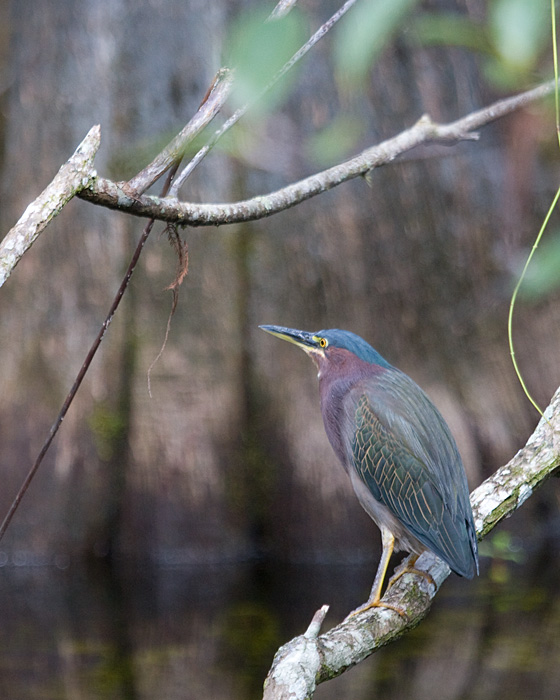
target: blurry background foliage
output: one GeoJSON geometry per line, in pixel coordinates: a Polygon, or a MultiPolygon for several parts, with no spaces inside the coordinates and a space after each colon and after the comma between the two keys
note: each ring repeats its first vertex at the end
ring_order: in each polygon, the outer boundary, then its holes
{"type": "Polygon", "coordinates": [[[389,3],[382,0],[372,2],[358,3],[343,21],[334,41],[334,52],[335,74],[339,88],[356,90],[363,89],[370,73],[371,66],[379,56],[382,50],[394,37],[396,31],[401,25],[409,12],[418,4],[418,0],[395,0],[389,3]]]}
{"type": "MultiPolygon", "coordinates": [[[[540,243],[534,254],[522,285],[520,292],[521,299],[527,302],[534,302],[552,293],[560,287],[560,232],[556,230],[547,232],[544,239],[540,243]]],[[[521,264],[516,274],[520,274],[521,264]]]]}
{"type": "MultiPolygon", "coordinates": [[[[406,19],[405,39],[425,46],[434,45],[462,47],[482,55],[484,73],[490,85],[501,90],[518,90],[551,77],[550,3],[546,0],[494,0],[488,3],[488,13],[477,22],[457,12],[432,12],[419,10],[410,22],[412,11],[421,4],[416,0],[396,0],[393,4],[377,0],[359,5],[343,22],[340,32],[336,33],[334,49],[335,74],[340,89],[362,90],[366,88],[372,66],[382,50],[393,39],[397,30],[402,30],[406,19]]],[[[331,145],[336,128],[344,135],[340,139],[341,150],[330,154],[333,160],[350,151],[361,135],[359,127],[354,129],[354,142],[349,135],[350,118],[342,114],[326,131],[331,145]]],[[[318,163],[323,163],[325,136],[319,134],[312,139],[310,148],[318,163]]]]}
{"type": "MultiPolygon", "coordinates": [[[[384,48],[393,41],[397,32],[405,29],[407,38],[425,45],[436,44],[465,47],[484,55],[487,78],[505,89],[522,88],[529,81],[543,80],[542,63],[545,59],[548,71],[551,59],[550,0],[489,0],[486,15],[475,21],[458,12],[436,12],[423,10],[419,0],[394,0],[390,3],[380,0],[370,0],[355,5],[333,31],[333,59],[339,90],[362,90],[369,79],[371,68],[384,48]]],[[[273,76],[304,42],[310,32],[305,17],[296,7],[281,20],[266,21],[275,3],[258,10],[250,8],[236,16],[231,25],[224,52],[225,63],[236,68],[236,99],[239,104],[253,100],[270,81],[273,76]]],[[[270,110],[283,100],[297,77],[298,66],[291,71],[265,106],[270,110]]]]}
{"type": "MultiPolygon", "coordinates": [[[[235,69],[235,89],[231,98],[238,108],[246,103],[253,103],[281,68],[305,42],[307,33],[304,18],[296,7],[285,17],[272,21],[266,21],[273,6],[263,9],[251,9],[239,15],[233,20],[225,46],[225,64],[235,69]]],[[[287,96],[298,76],[301,65],[297,64],[292,70],[267,93],[266,98],[258,101],[249,116],[254,119],[262,118],[263,113],[277,108],[287,96]]]]}
{"type": "MultiPolygon", "coordinates": [[[[369,0],[363,3],[357,3],[335,28],[329,38],[332,43],[329,56],[339,94],[346,97],[342,110],[333,113],[329,124],[308,135],[305,154],[316,167],[326,167],[354,154],[366,132],[363,116],[353,113],[353,96],[368,90],[372,67],[386,46],[397,38],[411,45],[459,47],[470,50],[481,58],[484,75],[492,88],[507,91],[519,90],[552,77],[550,21],[550,4],[548,0],[494,0],[488,3],[487,12],[478,22],[458,12],[425,10],[419,0],[369,0]]],[[[315,28],[309,26],[307,17],[296,7],[286,16],[278,20],[267,21],[275,3],[269,3],[263,8],[250,7],[234,16],[224,42],[221,63],[235,69],[236,81],[230,104],[237,108],[249,103],[252,107],[234,129],[225,134],[216,148],[244,161],[256,127],[262,125],[263,120],[288,102],[308,61],[317,61],[318,46],[283,76],[266,95],[260,95],[277,72],[302,45],[315,28]]],[[[117,148],[111,163],[111,172],[123,177],[132,176],[174,136],[172,131],[155,135],[147,142],[125,150],[117,148]]],[[[200,133],[190,146],[187,155],[195,153],[207,140],[213,126],[200,133]]]]}
{"type": "MultiPolygon", "coordinates": [[[[306,154],[317,167],[327,167],[355,153],[366,132],[363,119],[352,111],[352,93],[367,90],[372,67],[382,51],[406,25],[403,36],[405,41],[425,46],[454,46],[471,50],[481,57],[483,72],[490,86],[499,91],[521,90],[552,77],[551,55],[550,0],[494,0],[489,2],[486,15],[475,21],[457,12],[422,11],[420,0],[371,0],[357,5],[342,20],[332,35],[332,58],[338,91],[347,97],[345,108],[334,114],[328,125],[307,136],[306,154]]],[[[301,45],[309,33],[304,15],[296,8],[281,20],[267,22],[272,4],[259,11],[248,10],[234,18],[225,52],[226,64],[236,68],[236,86],[233,96],[235,107],[254,102],[276,73],[301,45]]],[[[222,140],[222,149],[241,158],[246,153],[253,123],[279,107],[287,100],[306,60],[314,60],[312,56],[297,64],[264,98],[259,100],[239,126],[222,140]]],[[[536,301],[560,285],[560,234],[550,240],[545,240],[531,264],[529,275],[523,285],[522,298],[526,301],[536,301]]],[[[515,279],[522,272],[520,268],[512,271],[515,279]]]]}
{"type": "Polygon", "coordinates": [[[550,2],[546,0],[494,0],[488,3],[487,16],[479,23],[454,13],[423,13],[414,25],[416,36],[424,45],[435,44],[466,47],[482,54],[484,58],[484,72],[491,85],[506,90],[522,89],[529,83],[541,81],[551,76],[551,59],[550,2]]]}

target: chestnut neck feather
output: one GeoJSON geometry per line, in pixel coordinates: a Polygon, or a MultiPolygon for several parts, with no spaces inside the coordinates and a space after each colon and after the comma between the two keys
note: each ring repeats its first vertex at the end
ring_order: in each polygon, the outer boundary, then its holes
{"type": "Polygon", "coordinates": [[[343,405],[343,399],[347,396],[350,389],[362,381],[366,380],[386,371],[387,368],[364,361],[351,352],[341,348],[331,347],[326,352],[324,357],[318,358],[320,399],[323,421],[328,438],[337,456],[348,470],[346,452],[341,433],[343,405]]]}

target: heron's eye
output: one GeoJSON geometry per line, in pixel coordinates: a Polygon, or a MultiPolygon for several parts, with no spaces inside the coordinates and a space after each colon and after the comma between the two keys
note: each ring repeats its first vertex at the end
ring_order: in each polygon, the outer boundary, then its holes
{"type": "Polygon", "coordinates": [[[320,338],[319,341],[319,346],[322,348],[326,348],[328,345],[328,341],[324,338],[320,338]]]}

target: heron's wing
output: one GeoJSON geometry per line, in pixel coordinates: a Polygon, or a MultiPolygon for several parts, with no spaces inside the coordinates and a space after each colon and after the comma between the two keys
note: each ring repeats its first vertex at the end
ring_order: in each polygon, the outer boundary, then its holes
{"type": "Polygon", "coordinates": [[[394,367],[356,385],[351,393],[353,405],[357,406],[361,397],[365,395],[373,414],[382,427],[392,435],[393,439],[421,462],[429,479],[453,514],[457,514],[461,510],[471,513],[467,482],[461,459],[454,439],[444,419],[424,391],[408,376],[394,367]]]}
{"type": "Polygon", "coordinates": [[[456,572],[466,576],[473,576],[476,546],[466,479],[457,449],[448,428],[437,410],[417,385],[405,375],[397,371],[398,375],[384,382],[366,383],[354,388],[351,393],[351,403],[355,408],[354,420],[355,430],[352,450],[353,466],[376,500],[383,504],[416,538],[446,561],[456,572]]]}

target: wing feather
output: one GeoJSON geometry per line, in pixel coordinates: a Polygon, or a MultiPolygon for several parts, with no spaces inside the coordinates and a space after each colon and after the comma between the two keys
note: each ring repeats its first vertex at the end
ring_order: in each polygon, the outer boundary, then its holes
{"type": "Polygon", "coordinates": [[[355,432],[351,449],[354,468],[375,499],[382,504],[423,544],[447,562],[454,571],[468,577],[472,576],[477,565],[474,529],[466,479],[458,451],[448,428],[440,414],[420,388],[404,374],[392,368],[372,383],[368,382],[356,386],[349,394],[348,400],[355,407],[353,421],[355,432]]]}

